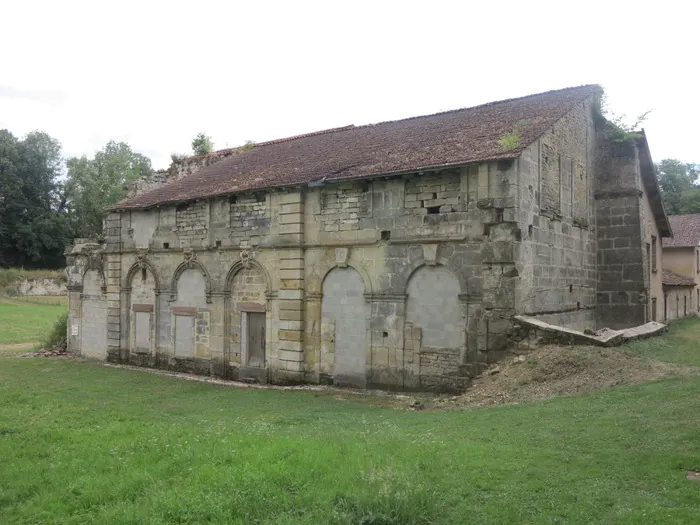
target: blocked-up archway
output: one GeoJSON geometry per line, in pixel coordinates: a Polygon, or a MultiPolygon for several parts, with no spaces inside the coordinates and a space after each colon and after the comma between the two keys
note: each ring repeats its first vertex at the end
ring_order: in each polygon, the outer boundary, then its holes
{"type": "Polygon", "coordinates": [[[461,362],[461,351],[465,341],[466,320],[458,295],[460,291],[458,279],[450,269],[440,265],[422,266],[415,271],[408,282],[407,291],[406,322],[420,329],[420,369],[421,383],[428,387],[434,383],[439,384],[443,376],[456,373],[461,362]]]}
{"type": "Polygon", "coordinates": [[[102,273],[96,269],[91,269],[86,271],[83,277],[83,283],[81,313],[81,339],[80,352],[82,356],[105,359],[107,355],[107,301],[103,291],[104,282],[102,273]]]}
{"type": "Polygon", "coordinates": [[[207,306],[207,284],[206,277],[199,268],[186,268],[178,276],[175,288],[176,292],[176,297],[171,307],[172,319],[171,324],[172,338],[174,349],[174,356],[182,358],[192,358],[198,353],[206,352],[209,346],[209,312],[207,306]]]}
{"type": "Polygon", "coordinates": [[[322,331],[331,335],[334,358],[333,375],[335,384],[343,384],[364,387],[366,383],[366,361],[367,345],[366,341],[368,309],[364,296],[364,283],[359,273],[352,267],[336,267],[328,273],[323,283],[322,314],[322,331]]]}
{"type": "Polygon", "coordinates": [[[155,342],[156,316],[156,279],[150,268],[142,267],[131,273],[129,305],[130,303],[130,347],[132,352],[152,354],[155,342]]]}

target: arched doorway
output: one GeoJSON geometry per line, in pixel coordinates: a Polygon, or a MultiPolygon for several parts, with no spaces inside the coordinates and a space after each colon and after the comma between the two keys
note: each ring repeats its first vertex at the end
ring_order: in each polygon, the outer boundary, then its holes
{"type": "Polygon", "coordinates": [[[323,331],[332,332],[334,355],[334,366],[333,370],[334,384],[366,387],[366,362],[367,344],[366,340],[368,309],[364,296],[364,283],[359,273],[353,267],[336,267],[328,273],[323,283],[322,318],[323,331]]]}

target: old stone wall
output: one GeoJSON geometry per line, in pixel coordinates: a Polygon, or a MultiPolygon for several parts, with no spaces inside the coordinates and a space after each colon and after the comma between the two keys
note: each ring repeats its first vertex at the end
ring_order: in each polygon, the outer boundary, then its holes
{"type": "Polygon", "coordinates": [[[261,238],[269,234],[270,216],[270,210],[264,193],[258,193],[233,196],[229,198],[230,228],[231,233],[230,238],[233,245],[240,245],[241,241],[252,240],[252,244],[259,244],[261,238]]]}
{"type": "Polygon", "coordinates": [[[213,152],[205,155],[193,156],[177,159],[173,159],[168,169],[156,171],[148,176],[128,183],[126,187],[127,198],[131,198],[146,192],[181,179],[182,178],[193,174],[205,167],[216,163],[251,147],[253,145],[236,148],[230,148],[213,152]]]}
{"type": "MultiPolygon", "coordinates": [[[[574,328],[594,328],[596,321],[596,287],[604,280],[596,267],[596,243],[606,239],[614,249],[622,225],[612,208],[626,202],[613,192],[611,206],[600,204],[603,228],[596,239],[594,204],[593,194],[597,163],[593,163],[595,139],[590,105],[582,103],[516,159],[360,181],[234,195],[140,211],[110,214],[104,251],[108,314],[108,358],[115,361],[263,382],[317,382],[404,389],[462,390],[473,375],[504,356],[515,337],[512,317],[520,313],[574,328]],[[264,352],[249,360],[246,347],[264,340],[264,352]]],[[[622,213],[638,216],[637,227],[627,230],[637,244],[639,264],[644,266],[642,240],[655,232],[643,225],[642,207],[631,204],[622,213]]],[[[601,256],[605,272],[615,265],[612,249],[601,256]]],[[[81,317],[72,307],[70,316],[81,317]]]]}
{"type": "Polygon", "coordinates": [[[511,316],[515,313],[516,262],[521,234],[515,222],[517,201],[516,164],[495,163],[293,191],[259,192],[115,214],[109,216],[104,264],[109,267],[108,290],[112,326],[120,335],[118,348],[109,336],[109,360],[233,378],[280,382],[313,381],[403,388],[460,390],[468,383],[469,377],[500,357],[508,346],[511,316]],[[245,354],[247,318],[259,320],[262,313],[265,320],[265,356],[251,365],[245,354]],[[334,282],[336,275],[353,275],[352,281],[334,282]],[[348,284],[344,292],[334,289],[348,284]]]}
{"type": "Polygon", "coordinates": [[[598,265],[598,278],[596,316],[598,325],[617,329],[645,323],[650,316],[650,261],[646,254],[649,235],[645,213],[645,195],[641,179],[638,151],[634,144],[624,143],[613,143],[606,141],[602,131],[598,130],[596,137],[597,144],[596,167],[597,172],[595,195],[597,223],[598,265]]]}
{"type": "Polygon", "coordinates": [[[88,269],[83,278],[82,292],[81,296],[82,306],[80,329],[80,353],[85,356],[100,359],[105,359],[107,354],[107,302],[104,292],[104,278],[100,269],[88,269]]]}
{"type": "Polygon", "coordinates": [[[362,387],[366,387],[367,345],[366,339],[369,311],[364,295],[364,283],[359,273],[352,267],[336,267],[323,279],[323,293],[321,323],[321,332],[327,335],[327,344],[323,357],[327,362],[326,370],[332,370],[334,383],[362,387]]]}
{"type": "Polygon", "coordinates": [[[527,148],[518,160],[519,203],[517,220],[522,234],[521,256],[517,269],[520,280],[516,301],[518,313],[539,318],[548,322],[578,329],[595,328],[595,312],[597,279],[596,254],[595,217],[592,208],[595,169],[591,161],[593,153],[593,123],[590,103],[583,103],[557,122],[553,129],[527,148]]]}
{"type": "Polygon", "coordinates": [[[317,215],[318,219],[323,225],[324,231],[331,232],[360,229],[360,219],[370,216],[370,209],[371,203],[368,184],[342,183],[321,190],[320,197],[320,211],[317,215]]]}

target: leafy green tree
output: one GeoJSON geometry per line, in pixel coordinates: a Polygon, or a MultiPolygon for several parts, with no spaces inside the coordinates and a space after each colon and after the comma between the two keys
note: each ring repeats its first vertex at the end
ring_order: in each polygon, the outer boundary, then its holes
{"type": "Polygon", "coordinates": [[[72,228],[67,214],[65,190],[59,179],[62,169],[61,144],[44,132],[31,132],[23,139],[16,138],[7,130],[0,130],[0,266],[58,267],[64,264],[62,252],[72,237],[72,228]]]}
{"type": "Polygon", "coordinates": [[[655,165],[659,178],[659,182],[666,210],[669,214],[692,213],[700,213],[700,187],[696,183],[700,173],[698,164],[684,163],[676,159],[665,159],[655,165]]]}
{"type": "Polygon", "coordinates": [[[202,155],[213,152],[214,145],[210,137],[200,132],[192,141],[192,148],[195,155],[202,155]]]}
{"type": "Polygon", "coordinates": [[[96,153],[93,159],[89,159],[85,156],[69,158],[67,162],[68,178],[66,188],[75,224],[76,235],[80,237],[101,237],[105,208],[118,202],[125,196],[125,187],[128,182],[152,175],[151,160],[141,154],[133,152],[128,144],[109,141],[103,149],[96,153]]]}

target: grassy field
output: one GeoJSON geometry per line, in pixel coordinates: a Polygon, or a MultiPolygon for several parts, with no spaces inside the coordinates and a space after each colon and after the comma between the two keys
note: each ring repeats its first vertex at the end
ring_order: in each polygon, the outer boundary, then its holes
{"type": "Polygon", "coordinates": [[[56,320],[67,308],[66,298],[62,297],[42,298],[33,298],[29,301],[24,299],[6,298],[0,297],[0,345],[36,342],[42,339],[50,329],[56,320]],[[39,304],[44,298],[48,304],[39,304]]]}
{"type": "MultiPolygon", "coordinates": [[[[65,359],[24,359],[0,357],[0,523],[123,524],[220,523],[313,524],[569,523],[653,524],[696,523],[700,510],[700,483],[686,480],[686,471],[700,469],[700,377],[685,377],[525,405],[446,412],[413,412],[338,399],[329,392],[246,390],[170,378],[65,359]]],[[[675,341],[669,360],[700,360],[692,334],[700,332],[700,319],[676,324],[668,336],[630,345],[630,351],[661,355],[668,341],[675,341]],[[687,359],[674,347],[682,345],[696,357],[687,359]]]]}
{"type": "Polygon", "coordinates": [[[653,338],[635,342],[625,347],[629,351],[648,358],[662,361],[694,366],[700,366],[700,320],[695,316],[674,321],[670,324],[668,334],[660,338],[653,338]]]}

